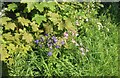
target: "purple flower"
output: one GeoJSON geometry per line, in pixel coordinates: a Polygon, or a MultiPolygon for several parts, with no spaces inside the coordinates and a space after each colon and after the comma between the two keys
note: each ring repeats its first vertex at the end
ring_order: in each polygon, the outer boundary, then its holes
{"type": "Polygon", "coordinates": [[[47,47],[52,47],[53,44],[51,43],[46,44],[49,46],[47,47]]]}
{"type": "Polygon", "coordinates": [[[48,52],[47,56],[48,54],[48,56],[52,56],[52,52],[48,52]]]}
{"type": "Polygon", "coordinates": [[[38,44],[39,42],[39,40],[35,40],[35,43],[38,44]]]}
{"type": "Polygon", "coordinates": [[[60,43],[63,45],[66,43],[63,41],[60,43]]]}
{"type": "Polygon", "coordinates": [[[54,35],[52,38],[55,44],[57,41],[57,39],[54,35]]]}
{"type": "Polygon", "coordinates": [[[45,36],[48,36],[48,34],[45,34],[45,36]]]}
{"type": "Polygon", "coordinates": [[[59,44],[58,46],[57,44],[56,48],[60,48],[59,44]]]}

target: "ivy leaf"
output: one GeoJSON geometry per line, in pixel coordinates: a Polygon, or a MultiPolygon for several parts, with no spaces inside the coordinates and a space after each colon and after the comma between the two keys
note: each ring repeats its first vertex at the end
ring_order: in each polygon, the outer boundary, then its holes
{"type": "Polygon", "coordinates": [[[52,33],[53,31],[53,27],[47,23],[42,25],[45,27],[44,28],[46,33],[52,33]]]}
{"type": "Polygon", "coordinates": [[[7,17],[2,17],[1,19],[0,17],[0,21],[2,25],[6,25],[7,23],[7,21],[11,21],[11,18],[7,17]]]}
{"type": "Polygon", "coordinates": [[[6,24],[5,27],[6,31],[7,30],[11,29],[14,30],[16,26],[14,23],[8,22],[7,26],[6,24]]]}
{"type": "Polygon", "coordinates": [[[41,12],[45,11],[44,10],[44,6],[39,3],[36,3],[35,8],[36,6],[36,10],[37,9],[41,12]]]}
{"type": "Polygon", "coordinates": [[[14,3],[10,4],[8,6],[8,11],[12,10],[13,11],[17,8],[18,8],[16,4],[14,3]]]}
{"type": "Polygon", "coordinates": [[[5,38],[7,40],[12,40],[13,42],[14,38],[11,34],[9,31],[9,33],[3,34],[3,38],[5,38]]]}
{"type": "Polygon", "coordinates": [[[66,24],[65,28],[70,31],[75,32],[76,32],[76,27],[72,25],[72,21],[71,23],[70,19],[66,18],[65,23],[66,24]]]}
{"type": "Polygon", "coordinates": [[[34,9],[35,2],[28,2],[27,5],[28,12],[32,12],[30,11],[34,9]]]}
{"type": "Polygon", "coordinates": [[[34,23],[36,22],[32,22],[31,24],[33,32],[34,31],[38,31],[38,27],[40,27],[36,24],[34,23]]]}
{"type": "Polygon", "coordinates": [[[60,18],[61,17],[57,14],[59,13],[55,13],[49,12],[48,15],[49,16],[51,17],[49,18],[54,24],[55,25],[61,21],[60,18]]]}
{"type": "Polygon", "coordinates": [[[7,57],[8,59],[9,55],[10,54],[8,54],[6,49],[4,48],[0,49],[3,51],[0,51],[1,59],[1,60],[5,61],[7,57]]]}
{"type": "Polygon", "coordinates": [[[36,15],[32,18],[32,22],[34,19],[39,26],[42,22],[42,21],[46,21],[46,17],[38,14],[34,14],[36,15]]]}
{"type": "Polygon", "coordinates": [[[53,12],[55,9],[55,7],[56,3],[54,2],[48,2],[48,6],[53,12]]]}
{"type": "Polygon", "coordinates": [[[11,43],[10,43],[8,47],[7,45],[7,49],[10,51],[8,52],[11,52],[15,51],[15,45],[11,43]]]}
{"type": "Polygon", "coordinates": [[[23,34],[23,35],[22,39],[26,41],[28,43],[29,43],[33,40],[33,36],[30,34],[26,32],[23,34]]]}
{"type": "Polygon", "coordinates": [[[30,20],[26,19],[23,17],[18,17],[18,22],[20,22],[23,26],[26,25],[24,26],[29,26],[29,23],[31,23],[30,20]]]}
{"type": "Polygon", "coordinates": [[[63,30],[65,26],[65,24],[61,21],[58,25],[58,30],[63,30]]]}

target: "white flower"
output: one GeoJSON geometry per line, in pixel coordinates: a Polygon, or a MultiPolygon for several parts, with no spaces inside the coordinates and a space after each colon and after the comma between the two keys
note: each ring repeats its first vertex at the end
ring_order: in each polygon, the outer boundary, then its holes
{"type": "Polygon", "coordinates": [[[79,46],[79,44],[77,43],[74,45],[79,46]]]}
{"type": "Polygon", "coordinates": [[[85,55],[85,53],[83,52],[80,54],[85,55]]]}
{"type": "Polygon", "coordinates": [[[84,48],[82,47],[83,48],[78,48],[83,52],[84,52],[84,48]]]}
{"type": "Polygon", "coordinates": [[[90,50],[86,49],[86,53],[87,52],[90,50]]]}
{"type": "Polygon", "coordinates": [[[7,10],[7,8],[4,8],[4,10],[7,10]]]}
{"type": "Polygon", "coordinates": [[[88,23],[88,18],[86,20],[88,23]]]}
{"type": "Polygon", "coordinates": [[[73,43],[77,43],[76,42],[73,38],[72,41],[73,43]]]}

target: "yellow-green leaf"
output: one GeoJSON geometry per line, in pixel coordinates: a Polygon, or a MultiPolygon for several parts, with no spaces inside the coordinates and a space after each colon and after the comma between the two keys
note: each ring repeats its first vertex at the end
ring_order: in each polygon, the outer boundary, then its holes
{"type": "Polygon", "coordinates": [[[8,22],[7,26],[6,24],[5,27],[6,31],[7,30],[11,29],[14,30],[16,26],[14,23],[8,22]]]}
{"type": "Polygon", "coordinates": [[[37,28],[40,26],[34,23],[36,22],[32,22],[31,24],[33,32],[34,31],[38,31],[39,29],[37,28]]]}
{"type": "Polygon", "coordinates": [[[0,22],[2,25],[6,25],[7,23],[7,21],[11,21],[11,18],[7,17],[2,17],[1,19],[0,17],[0,22]]]}
{"type": "Polygon", "coordinates": [[[29,43],[33,40],[33,36],[30,34],[26,32],[25,34],[24,32],[22,39],[23,39],[28,43],[29,43]]]}
{"type": "Polygon", "coordinates": [[[29,26],[29,23],[31,23],[30,20],[26,19],[23,17],[18,17],[18,22],[20,22],[23,26],[26,25],[24,26],[29,26]]]}
{"type": "Polygon", "coordinates": [[[10,54],[8,54],[6,49],[4,48],[0,49],[3,51],[0,51],[1,59],[1,60],[5,61],[7,57],[8,59],[9,55],[10,54]]]}

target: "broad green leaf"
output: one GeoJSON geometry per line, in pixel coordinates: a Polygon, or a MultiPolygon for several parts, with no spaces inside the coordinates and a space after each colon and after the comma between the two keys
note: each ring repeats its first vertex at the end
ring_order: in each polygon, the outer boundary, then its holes
{"type": "Polygon", "coordinates": [[[9,52],[14,52],[15,50],[15,45],[11,43],[10,43],[8,47],[7,45],[7,50],[9,50],[9,52]]]}
{"type": "Polygon", "coordinates": [[[7,17],[2,17],[1,19],[0,17],[0,21],[2,25],[6,25],[7,23],[7,21],[11,21],[11,18],[7,17]]]}
{"type": "Polygon", "coordinates": [[[16,26],[14,23],[8,22],[7,26],[6,24],[5,27],[6,31],[7,30],[11,29],[14,30],[16,26]]]}
{"type": "Polygon", "coordinates": [[[13,58],[9,58],[8,61],[9,59],[9,63],[11,66],[14,62],[13,58]]]}
{"type": "Polygon", "coordinates": [[[29,26],[29,23],[31,23],[30,20],[26,19],[23,17],[18,17],[18,22],[20,22],[23,26],[26,25],[24,26],[29,26]]]}
{"type": "Polygon", "coordinates": [[[61,17],[57,14],[59,13],[55,13],[49,12],[48,15],[49,16],[51,17],[49,18],[54,24],[55,25],[61,21],[60,18],[61,17]]]}
{"type": "Polygon", "coordinates": [[[44,23],[44,28],[46,33],[52,33],[53,31],[53,27],[47,23],[45,25],[44,23]]]}
{"type": "Polygon", "coordinates": [[[0,51],[1,59],[1,60],[5,61],[7,57],[8,59],[9,55],[10,54],[8,54],[6,49],[4,48],[0,49],[3,51],[0,51]]]}
{"type": "Polygon", "coordinates": [[[30,34],[26,32],[23,34],[23,35],[22,39],[26,41],[28,43],[29,43],[33,40],[33,36],[30,34]]]}
{"type": "Polygon", "coordinates": [[[67,18],[65,21],[66,26],[65,27],[66,29],[75,33],[76,31],[76,27],[74,26],[73,25],[71,21],[69,21],[71,20],[67,18]]]}
{"type": "Polygon", "coordinates": [[[8,5],[8,10],[11,11],[9,10],[15,11],[13,10],[17,9],[17,5],[14,3],[8,5]]]}
{"type": "Polygon", "coordinates": [[[65,24],[61,21],[62,22],[58,23],[58,30],[63,30],[65,26],[65,24]]]}
{"type": "Polygon", "coordinates": [[[13,42],[14,38],[11,34],[12,33],[5,33],[7,34],[3,34],[3,38],[5,38],[7,40],[12,40],[13,42]]]}
{"type": "Polygon", "coordinates": [[[53,12],[55,9],[55,7],[56,3],[54,2],[48,2],[48,6],[53,12]]]}
{"type": "Polygon", "coordinates": [[[44,11],[44,6],[39,3],[36,3],[35,6],[40,12],[44,11]]]}
{"type": "Polygon", "coordinates": [[[39,26],[42,22],[42,21],[46,21],[46,17],[42,15],[36,14],[35,15],[32,19],[33,21],[34,19],[39,26]]]}
{"type": "Polygon", "coordinates": [[[40,27],[36,24],[34,23],[36,22],[32,22],[31,24],[33,32],[34,31],[38,31],[38,27],[40,27]]]}
{"type": "Polygon", "coordinates": [[[35,2],[28,2],[27,5],[28,12],[32,12],[30,11],[34,9],[35,2]]]}

